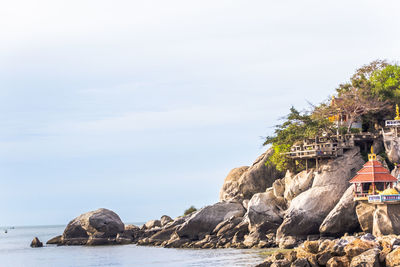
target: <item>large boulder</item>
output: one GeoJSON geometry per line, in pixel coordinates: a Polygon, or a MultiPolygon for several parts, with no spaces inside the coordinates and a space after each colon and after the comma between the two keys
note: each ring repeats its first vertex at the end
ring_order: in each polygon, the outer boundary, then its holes
{"type": "Polygon", "coordinates": [[[217,225],[223,221],[233,217],[241,217],[245,214],[245,210],[241,203],[235,202],[220,202],[213,205],[207,206],[194,213],[190,218],[177,228],[176,232],[180,238],[187,238],[193,240],[203,239],[205,235],[210,234],[214,230],[217,225]]]}
{"type": "Polygon", "coordinates": [[[245,216],[249,223],[250,229],[255,228],[265,228],[265,230],[273,229],[277,229],[283,220],[284,210],[286,205],[283,198],[278,198],[274,195],[274,191],[271,189],[263,193],[256,193],[251,199],[248,204],[248,208],[247,212],[245,216]]]}
{"type": "Polygon", "coordinates": [[[220,195],[219,197],[220,201],[225,201],[233,199],[237,193],[237,189],[240,178],[244,172],[245,173],[248,170],[249,166],[243,166],[241,167],[235,168],[231,170],[228,174],[225,179],[222,187],[220,191],[220,195]]]}
{"type": "Polygon", "coordinates": [[[272,186],[273,182],[278,178],[282,178],[284,174],[276,169],[274,165],[271,163],[266,164],[268,160],[273,154],[274,150],[271,148],[257,158],[255,162],[248,168],[246,167],[242,167],[232,170],[226,178],[220,193],[220,201],[240,200],[249,199],[256,193],[264,192],[267,188],[272,186]]]}
{"type": "Polygon", "coordinates": [[[116,240],[117,244],[128,244],[134,242],[139,236],[140,231],[141,231],[139,227],[134,225],[125,225],[124,231],[122,233],[118,233],[116,237],[116,240]]]}
{"type": "Polygon", "coordinates": [[[398,235],[400,234],[400,206],[398,205],[382,204],[384,205],[376,205],[373,217],[373,234],[376,236],[389,235],[393,234],[398,235]]]}
{"type": "Polygon", "coordinates": [[[356,208],[356,212],[359,223],[361,228],[363,232],[370,233],[372,233],[373,227],[373,217],[375,209],[374,205],[367,203],[361,202],[357,204],[356,208]]]}
{"type": "Polygon", "coordinates": [[[341,157],[323,163],[319,171],[315,173],[312,187],[299,195],[292,200],[282,223],[277,232],[277,241],[286,236],[304,236],[315,234],[319,234],[319,227],[329,213],[335,206],[342,196],[345,191],[349,186],[349,181],[362,166],[364,162],[360,154],[359,148],[355,147],[347,152],[341,157]]]}
{"type": "Polygon", "coordinates": [[[66,227],[62,236],[61,245],[94,245],[113,244],[118,233],[122,233],[124,230],[124,224],[116,213],[110,210],[102,208],[97,210],[85,213],[72,220],[66,227]]]}
{"type": "Polygon", "coordinates": [[[320,233],[327,235],[340,235],[346,233],[351,233],[355,231],[360,227],[355,209],[356,209],[356,203],[353,198],[354,198],[354,187],[350,186],[345,192],[342,197],[336,205],[330,212],[324,220],[320,227],[320,233]]]}
{"type": "Polygon", "coordinates": [[[372,248],[352,258],[351,262],[350,267],[380,267],[379,259],[379,255],[380,251],[378,248],[372,248]]]}
{"type": "Polygon", "coordinates": [[[400,163],[400,137],[398,137],[393,131],[389,131],[391,132],[383,133],[384,144],[385,150],[389,160],[393,163],[400,163]]]}
{"type": "Polygon", "coordinates": [[[400,266],[400,247],[398,247],[388,254],[386,258],[386,266],[392,267],[399,266],[400,266]]]}
{"type": "Polygon", "coordinates": [[[284,197],[287,202],[289,202],[294,198],[303,192],[309,189],[312,185],[314,177],[314,169],[309,169],[311,170],[305,170],[295,175],[294,175],[289,172],[287,172],[285,178],[284,177],[285,184],[284,197]]]}
{"type": "Polygon", "coordinates": [[[344,246],[344,251],[347,257],[351,258],[355,257],[371,249],[377,248],[378,244],[373,241],[362,239],[356,239],[344,246]]]}
{"type": "Polygon", "coordinates": [[[162,225],[160,220],[151,220],[147,222],[146,222],[143,227],[145,229],[151,229],[157,227],[161,227],[161,225],[162,225]]]}
{"type": "Polygon", "coordinates": [[[166,215],[164,215],[160,218],[161,226],[163,227],[167,225],[169,223],[173,221],[174,220],[170,217],[166,215]]]}
{"type": "Polygon", "coordinates": [[[276,197],[282,197],[284,196],[285,188],[285,180],[283,177],[282,179],[278,179],[273,182],[272,187],[273,192],[276,197]]]}

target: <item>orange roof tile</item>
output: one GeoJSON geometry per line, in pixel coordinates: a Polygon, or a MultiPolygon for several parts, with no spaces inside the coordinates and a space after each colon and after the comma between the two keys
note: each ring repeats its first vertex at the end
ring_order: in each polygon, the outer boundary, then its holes
{"type": "Polygon", "coordinates": [[[397,182],[398,180],[390,174],[389,170],[388,170],[382,166],[382,165],[379,161],[373,160],[371,162],[371,160],[364,164],[363,168],[359,171],[358,171],[356,176],[352,178],[349,182],[351,183],[382,182],[397,182]]]}

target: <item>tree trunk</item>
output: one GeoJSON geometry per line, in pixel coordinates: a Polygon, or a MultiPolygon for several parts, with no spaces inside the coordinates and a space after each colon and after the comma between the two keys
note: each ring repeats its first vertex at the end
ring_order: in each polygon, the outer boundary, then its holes
{"type": "Polygon", "coordinates": [[[351,130],[352,125],[354,122],[354,118],[352,117],[350,117],[348,126],[347,131],[347,133],[350,133],[350,128],[351,130]]]}

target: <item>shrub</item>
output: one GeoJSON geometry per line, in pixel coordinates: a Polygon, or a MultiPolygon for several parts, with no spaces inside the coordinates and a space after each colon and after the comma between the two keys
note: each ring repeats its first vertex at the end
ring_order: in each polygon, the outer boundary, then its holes
{"type": "Polygon", "coordinates": [[[198,210],[193,206],[190,206],[189,208],[184,211],[184,216],[188,215],[198,210]]]}

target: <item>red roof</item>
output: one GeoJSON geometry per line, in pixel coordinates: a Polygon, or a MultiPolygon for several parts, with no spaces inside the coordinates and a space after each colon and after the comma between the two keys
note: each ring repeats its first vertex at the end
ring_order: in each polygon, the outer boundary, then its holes
{"type": "Polygon", "coordinates": [[[388,170],[384,167],[382,165],[379,161],[375,160],[371,160],[364,164],[363,168],[359,171],[358,171],[356,176],[352,178],[349,182],[351,183],[382,182],[397,182],[398,180],[390,174],[389,170],[388,170]]]}

